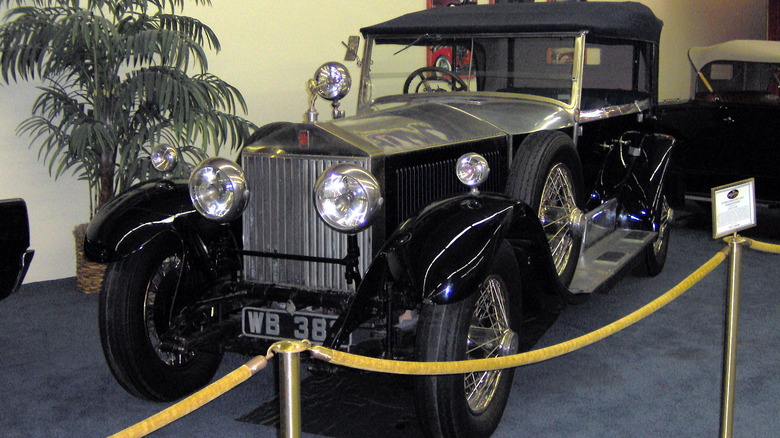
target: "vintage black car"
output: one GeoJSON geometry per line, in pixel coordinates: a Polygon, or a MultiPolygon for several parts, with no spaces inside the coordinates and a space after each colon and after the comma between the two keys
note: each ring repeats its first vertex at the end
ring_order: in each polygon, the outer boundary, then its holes
{"type": "Polygon", "coordinates": [[[678,190],[676,200],[684,193],[690,200],[709,201],[711,188],[754,177],[757,203],[775,207],[780,206],[780,138],[777,127],[780,119],[780,41],[734,40],[710,46],[690,48],[689,57],[695,73],[694,95],[692,100],[663,105],[659,115],[663,124],[680,142],[672,161],[672,177],[678,190]]]}
{"type": "MultiPolygon", "coordinates": [[[[361,58],[352,45],[347,55],[359,65],[357,116],[344,117],[338,103],[353,83],[343,63],[325,63],[310,82],[311,104],[304,123],[275,122],[259,129],[240,153],[239,164],[223,158],[210,158],[196,168],[188,181],[154,180],[130,189],[98,213],[88,228],[84,252],[94,260],[109,263],[100,302],[100,332],[106,359],[117,380],[132,394],[155,400],[172,400],[197,389],[211,380],[225,350],[260,354],[275,339],[298,338],[354,352],[404,360],[440,361],[516,354],[524,320],[533,315],[554,313],[636,268],[654,275],[663,267],[669,240],[670,209],[664,195],[664,179],[674,139],[655,132],[658,44],[662,24],[646,7],[634,2],[478,5],[425,10],[362,29],[365,42],[361,58]],[[470,51],[471,65],[458,74],[425,63],[429,46],[470,51]],[[316,98],[332,100],[334,120],[317,121],[316,98]]],[[[491,434],[500,420],[511,386],[513,369],[419,379],[416,385],[418,417],[427,435],[482,436],[491,434]]]]}
{"type": "Polygon", "coordinates": [[[0,301],[18,290],[26,275],[34,255],[34,250],[29,248],[30,244],[30,237],[29,222],[26,203],[22,198],[0,200],[0,301]]]}

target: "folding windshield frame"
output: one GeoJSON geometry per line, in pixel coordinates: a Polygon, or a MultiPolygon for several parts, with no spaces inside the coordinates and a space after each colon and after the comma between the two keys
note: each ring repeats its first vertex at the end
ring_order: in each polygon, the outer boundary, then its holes
{"type": "MultiPolygon", "coordinates": [[[[573,38],[573,51],[571,76],[571,94],[569,102],[563,102],[559,100],[532,95],[524,95],[522,96],[542,100],[553,101],[567,110],[572,112],[579,107],[585,45],[585,36],[587,32],[529,33],[446,34],[435,35],[403,36],[389,34],[371,35],[366,38],[364,47],[360,78],[357,114],[365,113],[375,103],[377,99],[369,100],[370,76],[370,70],[373,59],[373,50],[378,41],[389,41],[400,46],[404,40],[408,40],[411,46],[431,46],[430,42],[438,38],[447,40],[494,39],[506,38],[510,40],[521,38],[573,38]]],[[[401,94],[393,96],[383,96],[378,99],[382,102],[406,100],[410,97],[401,94]]],[[[485,92],[458,92],[461,93],[486,93],[485,92]]],[[[497,93],[505,95],[512,95],[509,93],[497,93]]]]}

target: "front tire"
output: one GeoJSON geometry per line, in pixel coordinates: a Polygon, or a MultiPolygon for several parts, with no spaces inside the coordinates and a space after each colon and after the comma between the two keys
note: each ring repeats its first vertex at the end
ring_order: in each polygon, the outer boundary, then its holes
{"type": "MultiPolygon", "coordinates": [[[[512,329],[520,319],[520,285],[517,265],[510,246],[504,243],[499,251],[487,277],[478,290],[468,298],[456,303],[441,305],[423,305],[416,335],[416,361],[447,361],[505,356],[517,352],[517,334],[512,329]]],[[[486,437],[492,434],[501,419],[512,385],[514,369],[503,369],[465,374],[419,377],[415,382],[415,399],[418,421],[426,436],[435,437],[486,437]]]]}
{"type": "Polygon", "coordinates": [[[164,348],[162,343],[174,317],[186,303],[185,296],[190,296],[186,288],[194,288],[197,283],[184,267],[182,251],[162,240],[157,240],[148,243],[144,248],[118,261],[109,264],[100,296],[99,323],[101,342],[106,360],[114,377],[128,392],[140,398],[158,401],[172,401],[189,394],[209,383],[216,372],[222,358],[222,353],[182,350],[174,352],[169,348],[164,348]]]}

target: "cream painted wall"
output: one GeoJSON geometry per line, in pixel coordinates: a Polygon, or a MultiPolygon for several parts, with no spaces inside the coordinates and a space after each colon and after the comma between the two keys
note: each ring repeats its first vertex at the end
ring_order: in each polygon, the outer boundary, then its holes
{"type": "MultiPolygon", "coordinates": [[[[368,1],[364,0],[340,0],[335,2],[308,0],[285,1],[273,0],[214,0],[212,8],[192,7],[184,11],[202,20],[214,29],[222,44],[222,51],[217,55],[210,55],[210,70],[240,89],[249,104],[249,118],[259,125],[275,121],[302,121],[308,106],[306,83],[313,75],[316,68],[326,61],[342,60],[346,51],[340,43],[352,35],[358,35],[360,27],[372,24],[425,7],[425,0],[368,1]]],[[[356,93],[351,93],[341,107],[350,114],[354,114],[356,93]]],[[[330,117],[330,105],[326,102],[319,102],[318,109],[322,117],[330,117]]],[[[358,71],[354,62],[348,65],[354,76],[358,71]]]]}
{"type": "Polygon", "coordinates": [[[0,198],[24,198],[27,203],[31,229],[31,246],[36,252],[26,282],[75,276],[75,247],[72,232],[75,225],[88,221],[88,189],[86,183],[77,180],[68,174],[55,181],[48,175],[48,169],[37,161],[37,148],[28,149],[29,139],[15,136],[16,126],[29,115],[37,91],[32,84],[0,85],[0,107],[2,111],[0,118],[0,198]]]}
{"type": "MultiPolygon", "coordinates": [[[[344,50],[340,43],[350,35],[357,35],[360,27],[389,19],[401,14],[424,8],[426,0],[398,0],[382,2],[361,0],[317,1],[312,0],[213,0],[213,7],[188,5],[183,14],[197,17],[214,29],[221,41],[223,50],[219,53],[209,52],[210,71],[239,88],[248,102],[249,110],[247,117],[259,125],[278,120],[301,121],[307,108],[305,84],[316,68],[325,61],[343,59],[344,50]]],[[[15,136],[16,126],[28,116],[36,93],[33,84],[0,85],[0,107],[4,110],[0,119],[0,198],[22,197],[27,201],[31,224],[31,245],[37,252],[25,282],[31,282],[75,276],[75,253],[72,232],[73,226],[88,221],[88,190],[86,184],[66,175],[55,181],[49,177],[47,169],[37,161],[37,148],[28,149],[29,139],[15,136]]],[[[320,111],[324,117],[329,117],[330,106],[321,103],[320,111]]],[[[343,107],[354,112],[355,100],[348,100],[343,107]]]]}
{"type": "MultiPolygon", "coordinates": [[[[299,0],[213,0],[213,7],[188,6],[183,13],[199,18],[214,29],[222,44],[221,53],[210,53],[210,70],[240,89],[249,105],[248,117],[259,125],[278,120],[302,121],[307,105],[305,83],[322,62],[342,59],[344,50],[340,43],[364,26],[425,7],[425,0],[345,0],[331,1],[299,0]]],[[[27,149],[28,139],[15,136],[15,128],[29,113],[36,92],[30,84],[0,85],[0,108],[4,109],[0,124],[0,198],[24,197],[27,201],[31,219],[32,245],[36,250],[36,256],[27,278],[28,282],[75,276],[75,261],[72,228],[88,219],[87,185],[67,175],[55,181],[49,177],[47,171],[37,160],[37,149],[27,149]]],[[[665,23],[661,48],[661,98],[688,97],[691,77],[686,55],[688,46],[715,43],[736,38],[764,38],[766,30],[766,0],[644,0],[665,23]]],[[[322,118],[329,118],[329,104],[319,101],[318,108],[322,118]]],[[[349,115],[354,113],[354,94],[342,105],[349,115]]],[[[347,65],[355,75],[357,70],[353,62],[347,65]]]]}

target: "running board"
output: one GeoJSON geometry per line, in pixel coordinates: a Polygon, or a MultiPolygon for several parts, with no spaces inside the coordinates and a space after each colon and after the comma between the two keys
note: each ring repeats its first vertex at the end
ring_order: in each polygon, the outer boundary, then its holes
{"type": "Polygon", "coordinates": [[[570,286],[571,292],[578,294],[595,292],[611,285],[611,280],[616,280],[620,278],[618,274],[625,269],[630,269],[634,267],[636,262],[644,249],[656,238],[657,232],[634,230],[616,229],[585,250],[580,256],[574,276],[570,286]]]}

